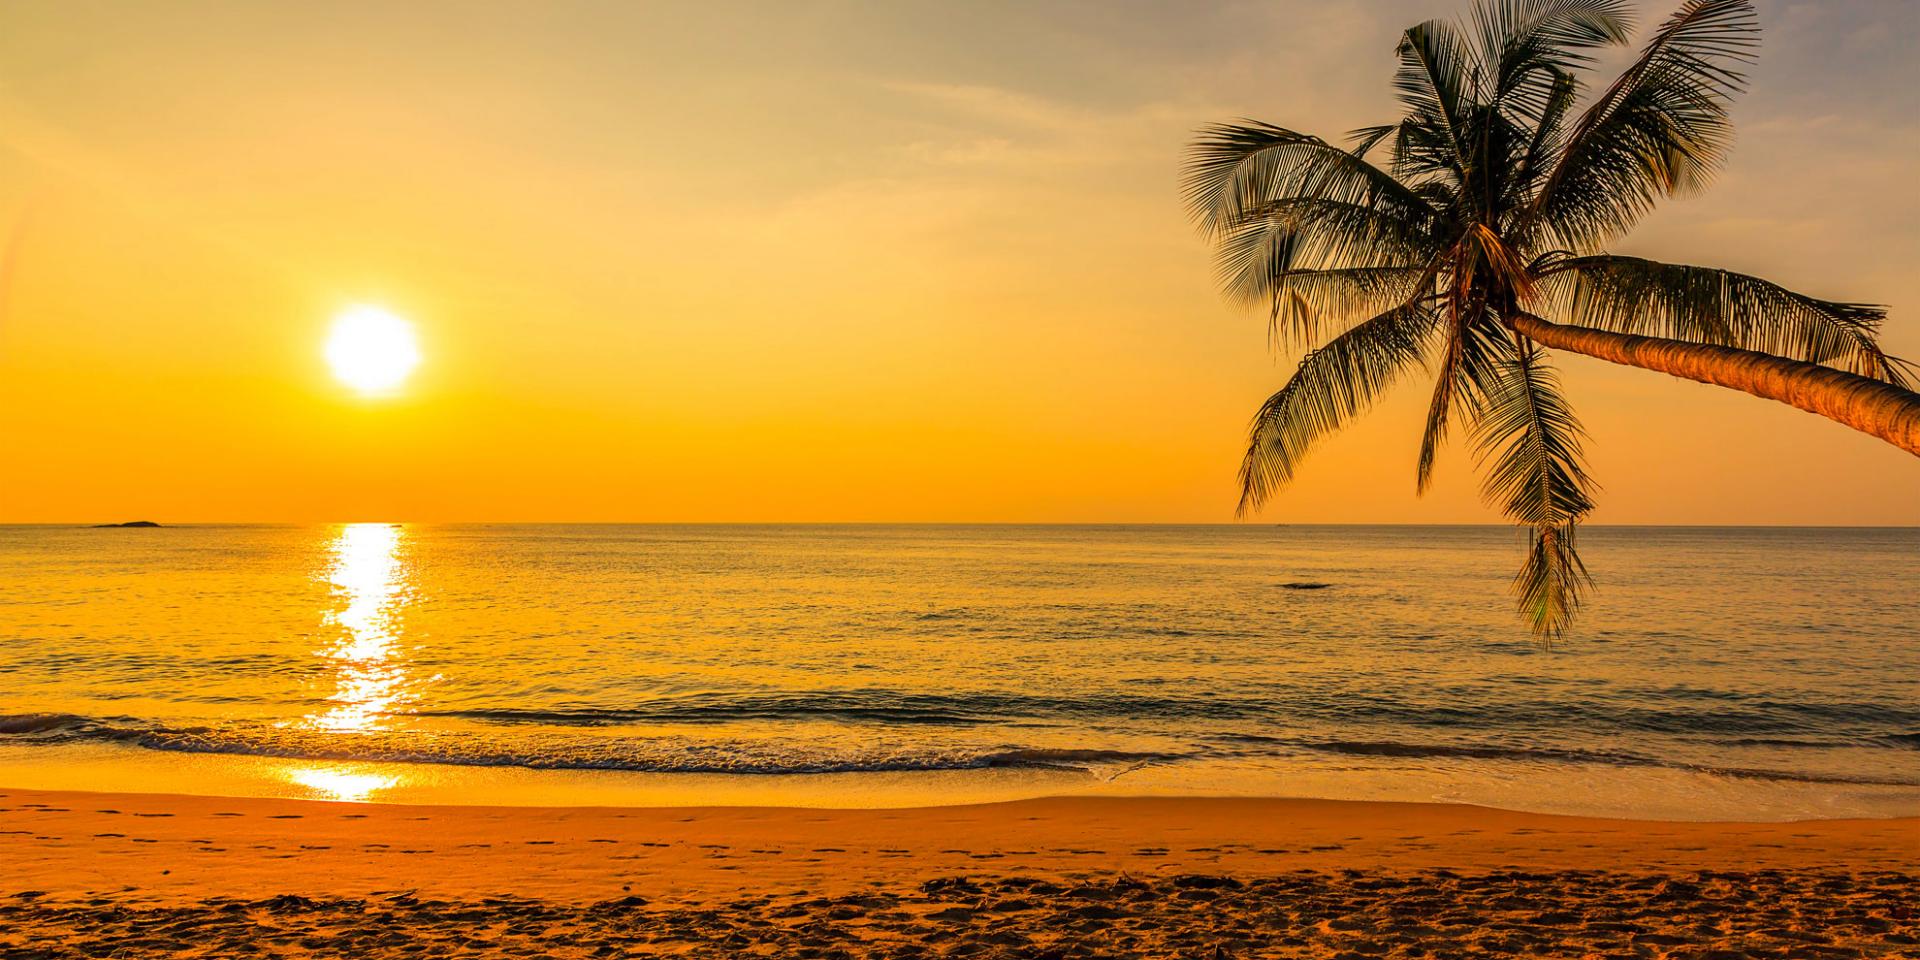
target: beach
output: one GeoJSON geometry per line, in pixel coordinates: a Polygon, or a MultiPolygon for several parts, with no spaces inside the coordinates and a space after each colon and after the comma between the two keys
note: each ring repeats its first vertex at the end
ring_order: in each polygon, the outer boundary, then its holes
{"type": "Polygon", "coordinates": [[[1274,799],[1073,797],[906,809],[715,807],[562,808],[405,805],[0,789],[0,956],[714,956],[1451,956],[1455,955],[1801,957],[1909,956],[1920,947],[1920,918],[1911,906],[1920,870],[1920,818],[1753,823],[1637,821],[1515,813],[1465,805],[1274,799]]]}
{"type": "Polygon", "coordinates": [[[1609,628],[1552,653],[1522,640],[1461,569],[1490,569],[1509,546],[1504,531],[1477,528],[412,526],[180,527],[137,542],[54,528],[0,528],[0,568],[21,586],[0,617],[0,671],[0,957],[645,957],[953,958],[1895,957],[1920,952],[1920,766],[1907,640],[1920,533],[1903,530],[1593,530],[1587,546],[1622,577],[1596,606],[1609,628]]]}

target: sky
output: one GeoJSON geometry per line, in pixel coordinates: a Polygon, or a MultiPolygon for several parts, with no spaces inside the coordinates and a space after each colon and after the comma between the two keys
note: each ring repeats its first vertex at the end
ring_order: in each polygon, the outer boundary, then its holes
{"type": "MultiPolygon", "coordinates": [[[[1231,520],[1246,421],[1298,359],[1269,348],[1263,315],[1226,303],[1177,197],[1182,151],[1199,125],[1249,116],[1332,137],[1394,117],[1392,46],[1408,24],[1465,12],[1464,3],[824,2],[161,4],[17,0],[0,16],[0,521],[801,521],[1214,522],[1231,520]],[[399,393],[368,398],[336,380],[322,355],[330,322],[353,304],[376,304],[414,323],[423,361],[399,393]]],[[[1908,0],[1763,1],[1764,50],[1734,114],[1739,140],[1713,191],[1665,205],[1614,251],[1753,272],[1812,295],[1888,304],[1887,348],[1920,358],[1919,7],[1908,0]]],[[[1557,360],[1587,430],[1601,523],[1920,524],[1920,462],[1889,445],[1797,410],[1728,391],[1568,355],[1557,360]]],[[[1417,498],[1412,479],[1428,385],[1415,380],[1316,452],[1302,475],[1255,522],[1489,522],[1465,442],[1444,449],[1434,489],[1417,498]]],[[[1642,4],[1643,28],[1669,7],[1642,4]]]]}

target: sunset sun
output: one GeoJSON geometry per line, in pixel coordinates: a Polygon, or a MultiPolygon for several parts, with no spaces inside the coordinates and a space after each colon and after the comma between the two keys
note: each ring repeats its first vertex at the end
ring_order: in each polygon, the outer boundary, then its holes
{"type": "Polygon", "coordinates": [[[391,392],[400,386],[421,360],[412,326],[404,319],[379,307],[355,306],[341,313],[335,320],[325,347],[325,356],[336,378],[343,383],[363,393],[374,394],[391,392]]]}

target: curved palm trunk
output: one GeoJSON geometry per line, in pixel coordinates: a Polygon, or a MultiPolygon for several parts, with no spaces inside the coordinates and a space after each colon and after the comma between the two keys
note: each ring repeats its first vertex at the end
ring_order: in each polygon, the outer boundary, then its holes
{"type": "Polygon", "coordinates": [[[1590,328],[1557,324],[1525,313],[1509,318],[1511,328],[1544,346],[1705,383],[1732,388],[1763,398],[1779,401],[1852,427],[1920,456],[1920,394],[1872,379],[1823,366],[1741,349],[1605,331],[1590,328]]]}

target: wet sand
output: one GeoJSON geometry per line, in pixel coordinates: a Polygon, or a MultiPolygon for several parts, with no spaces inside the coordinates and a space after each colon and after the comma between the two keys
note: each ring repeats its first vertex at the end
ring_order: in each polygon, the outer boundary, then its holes
{"type": "Polygon", "coordinates": [[[1920,951],[1920,819],[1748,824],[1647,822],[1520,814],[1468,806],[1267,799],[1067,798],[900,810],[441,807],[0,790],[0,956],[516,956],[1083,957],[1166,956],[1379,957],[1465,956],[1784,957],[1911,956],[1920,951]]]}

